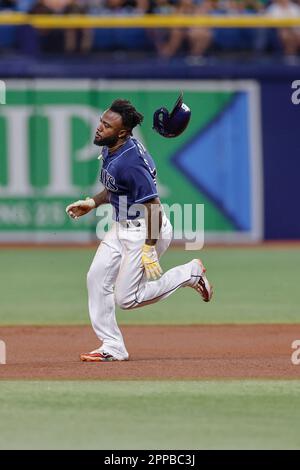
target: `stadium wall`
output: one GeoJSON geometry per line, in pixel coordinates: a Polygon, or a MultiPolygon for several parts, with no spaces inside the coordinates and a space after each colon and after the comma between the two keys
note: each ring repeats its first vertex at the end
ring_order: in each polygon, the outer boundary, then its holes
{"type": "MultiPolygon", "coordinates": [[[[152,67],[150,73],[148,61],[143,68],[141,63],[125,68],[122,63],[110,70],[111,79],[117,76],[135,77],[134,87],[140,87],[145,96],[139,102],[146,108],[148,133],[145,144],[149,147],[150,142],[165,148],[174,170],[189,180],[192,186],[209,199],[209,240],[255,241],[262,239],[300,239],[300,223],[297,217],[297,205],[300,193],[297,180],[300,168],[299,158],[298,127],[300,107],[292,103],[292,82],[299,77],[298,67],[261,67],[247,66],[185,67],[185,82],[175,82],[175,77],[183,79],[183,69],[175,60],[172,65],[159,67],[152,67]],[[177,91],[185,87],[185,94],[193,111],[194,125],[183,144],[168,150],[168,142],[158,141],[151,128],[150,120],[154,105],[171,107],[177,91]],[[212,103],[219,103],[214,116],[201,116],[203,97],[204,89],[206,94],[219,92],[218,99],[211,94],[212,103]],[[211,135],[228,136],[221,152],[216,152],[211,135]],[[216,183],[226,171],[226,192],[216,191],[220,185],[216,183]],[[156,98],[146,105],[146,89],[156,89],[156,98]],[[221,171],[217,173],[213,170],[221,160],[221,171]],[[201,101],[197,102],[191,93],[197,93],[201,101]],[[157,82],[158,75],[164,78],[163,82],[157,82]],[[200,134],[201,138],[199,142],[194,137],[200,134]],[[156,79],[149,82],[149,75],[156,79]],[[202,121],[203,127],[195,126],[202,121]]],[[[82,88],[95,110],[93,119],[96,120],[102,104],[99,97],[106,88],[105,102],[123,92],[121,88],[116,87],[108,93],[107,88],[112,81],[90,79],[83,82],[73,81],[75,89],[82,88]]],[[[39,81],[7,81],[8,97],[11,84],[23,90],[23,105],[34,107],[43,106],[41,95],[37,93],[30,104],[26,98],[33,97],[34,89],[46,85],[39,81]]],[[[90,193],[93,176],[97,170],[96,165],[89,161],[84,184],[77,188],[76,194],[66,192],[60,201],[62,205],[83,193],[90,193]]],[[[93,239],[94,227],[90,220],[86,225],[83,238],[82,227],[76,229],[65,226],[67,239],[86,241],[93,239]]],[[[33,241],[43,241],[46,226],[41,230],[34,224],[20,232],[13,232],[16,238],[33,237],[33,241]]],[[[40,66],[38,76],[49,75],[63,76],[71,74],[71,63],[65,67],[58,63],[51,68],[40,66]]],[[[7,161],[2,150],[2,167],[5,171],[0,176],[2,217],[7,214],[8,206],[3,206],[4,198],[14,197],[5,193],[5,175],[7,171],[7,161]]],[[[32,151],[31,170],[34,161],[43,161],[43,138],[31,140],[32,151]]],[[[91,65],[84,68],[85,75],[91,77],[107,76],[108,66],[107,62],[104,67],[91,65]]],[[[27,201],[28,207],[35,207],[42,215],[43,209],[37,207],[32,198],[42,197],[44,189],[40,187],[27,201]]],[[[43,122],[36,117],[31,117],[30,132],[34,134],[34,126],[40,126],[41,132],[46,132],[43,122]]],[[[47,181],[45,165],[38,163],[38,175],[29,177],[47,181]]],[[[12,235],[12,226],[1,225],[1,238],[12,235]]],[[[59,218],[60,205],[53,205],[58,195],[53,194],[52,209],[47,208],[59,218]]],[[[59,240],[57,226],[50,225],[55,241],[59,240]]],[[[57,81],[49,80],[47,86],[54,89],[60,86],[57,81]]],[[[78,72],[78,64],[74,64],[73,77],[84,78],[78,72]]],[[[162,170],[163,178],[162,187],[166,187],[167,173],[166,167],[162,170]]],[[[0,108],[0,117],[11,104],[8,98],[6,106],[0,108]]],[[[73,95],[68,104],[78,104],[78,96],[73,95]]],[[[4,143],[5,125],[2,118],[1,139],[4,143]]],[[[75,180],[81,170],[75,164],[75,180]]],[[[176,179],[170,177],[171,185],[176,186],[176,179]]],[[[6,68],[6,76],[10,75],[10,68],[6,68]]]]}

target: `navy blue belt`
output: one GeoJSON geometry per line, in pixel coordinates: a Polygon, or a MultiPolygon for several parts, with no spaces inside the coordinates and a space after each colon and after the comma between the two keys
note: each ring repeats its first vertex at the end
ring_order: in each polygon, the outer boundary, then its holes
{"type": "Polygon", "coordinates": [[[125,221],[120,221],[120,224],[125,227],[127,228],[136,227],[140,227],[141,225],[140,221],[136,220],[123,220],[125,221]]]}

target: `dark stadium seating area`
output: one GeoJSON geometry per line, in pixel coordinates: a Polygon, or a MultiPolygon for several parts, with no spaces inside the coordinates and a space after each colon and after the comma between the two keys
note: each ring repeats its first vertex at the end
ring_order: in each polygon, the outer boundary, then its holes
{"type": "MultiPolygon", "coordinates": [[[[74,31],[62,30],[39,31],[29,26],[22,26],[0,25],[0,55],[5,55],[13,53],[35,56],[46,54],[65,54],[72,55],[77,54],[96,56],[111,52],[132,55],[158,56],[163,60],[169,60],[175,57],[189,57],[191,62],[200,63],[203,58],[210,57],[224,58],[235,57],[279,56],[285,54],[283,45],[276,30],[235,28],[212,29],[196,28],[188,30],[182,30],[180,38],[176,37],[177,32],[171,29],[165,30],[134,28],[79,30],[74,31]],[[194,46],[204,41],[203,48],[194,46]],[[206,39],[202,39],[201,33],[205,33],[206,39]]],[[[0,0],[0,11],[16,11],[49,14],[55,13],[64,14],[76,13],[96,15],[100,16],[109,15],[163,14],[242,15],[268,14],[273,5],[270,1],[261,0],[123,0],[0,0]]],[[[274,0],[274,4],[278,2],[292,3],[287,0],[274,0]]],[[[299,8],[293,1],[292,5],[299,8]]]]}

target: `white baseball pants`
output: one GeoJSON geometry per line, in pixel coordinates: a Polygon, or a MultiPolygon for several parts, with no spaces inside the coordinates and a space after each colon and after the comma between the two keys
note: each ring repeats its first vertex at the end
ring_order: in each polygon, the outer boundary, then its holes
{"type": "MultiPolygon", "coordinates": [[[[172,268],[155,281],[147,281],[141,261],[141,252],[146,236],[145,219],[139,219],[140,226],[136,227],[132,221],[115,222],[111,230],[107,232],[96,253],[87,276],[90,319],[94,330],[102,345],[100,349],[113,355],[118,359],[127,359],[128,355],[121,332],[117,324],[115,312],[115,302],[123,309],[132,309],[156,302],[169,296],[180,287],[192,286],[198,281],[201,274],[201,268],[199,263],[192,261],[186,264],[172,268]]],[[[172,226],[164,214],[162,224],[161,233],[156,245],[156,249],[159,257],[167,250],[172,238],[172,226]]]]}

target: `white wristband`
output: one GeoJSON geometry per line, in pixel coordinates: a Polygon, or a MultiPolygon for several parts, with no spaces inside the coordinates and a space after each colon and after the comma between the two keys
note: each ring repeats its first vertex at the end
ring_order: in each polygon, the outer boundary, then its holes
{"type": "Polygon", "coordinates": [[[95,208],[96,206],[96,204],[93,198],[89,198],[85,200],[86,204],[87,202],[90,208],[95,208]]]}

